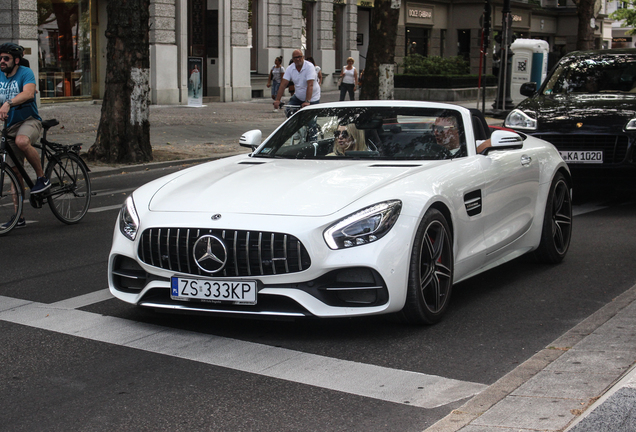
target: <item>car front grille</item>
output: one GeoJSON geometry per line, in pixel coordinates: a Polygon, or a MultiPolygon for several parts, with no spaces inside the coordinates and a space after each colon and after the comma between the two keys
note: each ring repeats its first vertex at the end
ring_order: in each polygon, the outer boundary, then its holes
{"type": "Polygon", "coordinates": [[[189,228],[152,228],[144,231],[141,236],[138,252],[141,261],[152,266],[184,274],[215,276],[239,277],[295,273],[305,270],[312,264],[307,250],[297,238],[288,234],[256,231],[189,228]],[[199,268],[193,256],[193,247],[197,240],[204,235],[212,235],[224,242],[227,253],[226,264],[218,272],[210,273],[199,268]]]}
{"type": "Polygon", "coordinates": [[[553,144],[559,150],[564,151],[603,150],[603,163],[618,163],[623,162],[626,158],[629,140],[627,136],[619,135],[595,135],[573,134],[537,134],[536,136],[553,144]]]}

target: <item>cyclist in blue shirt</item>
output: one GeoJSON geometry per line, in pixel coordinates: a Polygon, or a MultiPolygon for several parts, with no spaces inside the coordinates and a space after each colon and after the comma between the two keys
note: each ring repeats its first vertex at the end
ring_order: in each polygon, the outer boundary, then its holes
{"type": "MultiPolygon", "coordinates": [[[[37,176],[37,180],[30,194],[40,194],[51,187],[50,181],[45,177],[38,152],[32,145],[39,139],[42,129],[41,119],[38,113],[37,105],[35,101],[36,85],[34,74],[30,68],[20,65],[24,52],[23,47],[14,43],[5,43],[0,46],[0,111],[0,120],[5,122],[8,134],[8,142],[17,159],[22,162],[26,158],[34,169],[37,176]]],[[[23,181],[12,160],[7,157],[7,163],[12,167],[23,186],[23,181]]],[[[27,224],[21,214],[17,227],[23,227],[27,224]]]]}

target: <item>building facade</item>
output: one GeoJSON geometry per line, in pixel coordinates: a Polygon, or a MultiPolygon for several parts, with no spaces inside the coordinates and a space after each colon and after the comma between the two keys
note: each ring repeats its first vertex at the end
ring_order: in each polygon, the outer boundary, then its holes
{"type": "MultiPolygon", "coordinates": [[[[268,96],[267,77],[276,57],[281,56],[286,67],[294,49],[301,48],[323,69],[323,90],[335,89],[340,69],[348,57],[353,57],[359,70],[365,67],[373,5],[373,0],[151,0],[150,15],[151,96],[153,104],[187,104],[188,79],[193,58],[201,65],[200,80],[203,96],[221,101],[239,101],[268,96]]],[[[103,98],[106,55],[107,0],[15,0],[0,4],[0,42],[13,41],[22,45],[38,80],[39,96],[45,102],[103,98]]],[[[397,68],[407,54],[416,53],[426,56],[464,56],[470,63],[472,72],[477,73],[480,62],[481,22],[484,6],[483,0],[420,1],[402,0],[395,52],[397,68]]],[[[576,48],[577,28],[576,8],[572,0],[512,1],[512,27],[515,37],[539,38],[547,41],[553,50],[561,55],[576,48]]],[[[618,32],[607,17],[607,4],[601,1],[594,23],[597,48],[612,46],[612,38],[632,39],[618,32]]],[[[495,36],[501,31],[503,0],[492,2],[492,33],[489,54],[499,51],[495,36]]],[[[491,54],[486,69],[491,70],[491,54]]]]}

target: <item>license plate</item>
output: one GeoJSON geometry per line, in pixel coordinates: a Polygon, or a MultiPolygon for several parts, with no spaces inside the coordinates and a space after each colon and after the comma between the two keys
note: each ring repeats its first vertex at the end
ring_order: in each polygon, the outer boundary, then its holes
{"type": "Polygon", "coordinates": [[[560,151],[561,156],[565,162],[570,163],[603,163],[603,151],[560,151]]]}
{"type": "Polygon", "coordinates": [[[190,278],[174,276],[171,279],[171,298],[177,300],[191,300],[191,299],[216,302],[226,302],[236,304],[257,304],[257,281],[249,280],[232,281],[215,279],[190,278]]]}

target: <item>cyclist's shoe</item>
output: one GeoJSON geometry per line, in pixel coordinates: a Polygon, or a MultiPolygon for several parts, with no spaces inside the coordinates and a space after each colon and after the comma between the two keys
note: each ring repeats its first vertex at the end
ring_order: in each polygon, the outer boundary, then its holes
{"type": "MultiPolygon", "coordinates": [[[[17,225],[16,223],[15,228],[21,228],[26,226],[26,222],[23,216],[18,219],[17,225]]],[[[15,215],[13,215],[10,220],[10,221],[5,223],[0,226],[3,230],[7,228],[12,224],[15,219],[15,215]]]]}
{"type": "Polygon", "coordinates": [[[34,186],[29,193],[33,194],[37,194],[41,193],[45,191],[51,187],[51,184],[49,179],[45,177],[38,177],[36,182],[34,186]]]}

